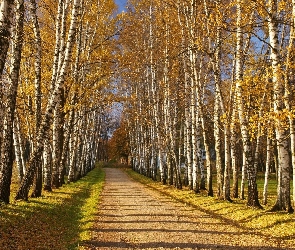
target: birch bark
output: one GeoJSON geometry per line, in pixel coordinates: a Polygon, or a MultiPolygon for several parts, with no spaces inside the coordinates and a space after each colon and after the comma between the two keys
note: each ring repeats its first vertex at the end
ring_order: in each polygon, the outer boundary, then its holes
{"type": "Polygon", "coordinates": [[[44,182],[43,189],[47,191],[52,191],[51,180],[51,174],[52,170],[51,169],[52,155],[50,142],[49,142],[47,138],[44,144],[43,159],[43,164],[44,182]]]}
{"type": "Polygon", "coordinates": [[[246,169],[248,176],[248,198],[247,203],[249,206],[261,208],[258,198],[258,193],[256,181],[256,172],[253,159],[251,148],[251,140],[248,126],[249,120],[244,103],[243,98],[243,71],[242,66],[243,58],[242,60],[243,52],[243,48],[242,50],[243,43],[242,18],[242,6],[243,0],[237,0],[237,36],[236,59],[236,83],[237,103],[239,118],[240,122],[244,156],[245,156],[244,168],[246,169]]]}
{"type": "Polygon", "coordinates": [[[74,122],[76,125],[72,134],[71,133],[70,144],[69,160],[68,175],[68,183],[77,181],[78,175],[78,171],[77,166],[78,166],[77,162],[79,159],[78,160],[78,155],[80,140],[80,132],[82,129],[82,123],[81,118],[79,121],[79,116],[80,116],[78,112],[76,112],[75,115],[74,122]]]}
{"type": "Polygon", "coordinates": [[[18,178],[19,183],[21,183],[24,173],[24,168],[23,153],[21,149],[22,146],[21,145],[20,136],[21,138],[20,132],[19,121],[16,113],[13,125],[13,136],[15,155],[15,159],[17,168],[18,178]]]}
{"type": "MultiPolygon", "coordinates": [[[[214,95],[214,112],[213,116],[214,124],[215,151],[216,155],[216,161],[215,161],[217,173],[217,194],[216,194],[218,198],[223,198],[224,173],[224,165],[222,164],[221,149],[221,129],[220,118],[221,114],[224,110],[222,100],[220,88],[221,86],[221,71],[220,67],[221,51],[221,27],[219,23],[216,28],[215,47],[212,47],[213,42],[210,36],[210,26],[207,22],[206,26],[208,37],[208,47],[210,58],[210,62],[212,66],[214,75],[215,86],[214,95]]],[[[210,18],[207,1],[204,0],[204,10],[208,21],[210,18]]],[[[218,0],[216,3],[216,7],[219,8],[221,2],[218,0]]]]}
{"type": "Polygon", "coordinates": [[[19,0],[16,2],[15,13],[15,22],[13,34],[12,48],[11,69],[9,73],[9,85],[5,115],[4,121],[3,136],[1,148],[0,175],[0,200],[6,203],[9,203],[10,191],[11,178],[12,174],[13,158],[13,126],[15,111],[17,91],[19,80],[21,57],[23,41],[23,34],[24,12],[24,0],[19,0]]]}
{"type": "MultiPolygon", "coordinates": [[[[42,97],[41,88],[41,81],[42,79],[41,75],[41,71],[42,63],[41,65],[42,55],[42,49],[40,29],[39,23],[37,15],[37,5],[35,0],[30,0],[30,12],[32,20],[35,39],[35,66],[34,64],[35,70],[35,83],[34,81],[35,89],[35,123],[36,135],[40,127],[40,123],[42,118],[41,111],[41,95],[42,97]]],[[[36,162],[36,166],[35,181],[34,188],[32,192],[32,197],[40,197],[42,190],[42,166],[41,161],[36,162]]]]}
{"type": "Polygon", "coordinates": [[[293,206],[295,206],[295,117],[294,112],[292,109],[292,105],[294,105],[294,92],[293,94],[291,88],[291,83],[290,83],[294,78],[294,70],[292,66],[295,62],[295,56],[294,52],[295,42],[295,27],[294,29],[295,21],[295,0],[292,0],[292,11],[289,40],[289,44],[288,46],[286,60],[285,81],[284,104],[288,111],[288,115],[290,131],[291,161],[293,176],[293,206]],[[293,98],[293,102],[292,104],[292,100],[293,98]]]}
{"type": "Polygon", "coordinates": [[[272,79],[274,86],[274,111],[276,115],[275,119],[276,119],[275,129],[278,153],[278,176],[277,195],[277,199],[276,203],[271,210],[285,210],[288,212],[293,212],[294,210],[291,205],[290,190],[290,177],[289,173],[290,169],[289,165],[290,161],[288,144],[287,133],[286,129],[283,124],[282,117],[282,112],[284,108],[284,84],[283,84],[280,71],[281,71],[280,61],[279,46],[277,24],[277,0],[268,0],[269,10],[269,16],[268,23],[269,35],[271,50],[270,56],[271,58],[272,73],[273,73],[272,79]]]}
{"type": "Polygon", "coordinates": [[[14,16],[13,14],[14,0],[2,0],[0,4],[0,77],[2,77],[2,74],[5,66],[7,54],[11,37],[11,29],[13,17],[14,16]]]}
{"type": "MultiPolygon", "coordinates": [[[[71,136],[72,133],[74,128],[75,111],[76,110],[72,109],[69,114],[69,117],[65,127],[65,130],[63,144],[63,148],[60,161],[59,168],[60,171],[58,175],[58,181],[61,185],[64,184],[64,177],[66,173],[65,168],[66,163],[68,155],[69,155],[69,144],[71,136]]],[[[71,99],[71,105],[73,106],[76,102],[76,94],[75,92],[71,99]]]]}
{"type": "Polygon", "coordinates": [[[268,200],[268,185],[270,169],[271,164],[272,148],[271,129],[272,131],[271,124],[269,124],[269,126],[267,134],[267,144],[266,155],[265,172],[265,176],[263,192],[263,199],[262,203],[265,205],[267,204],[268,200]]]}
{"type": "MultiPolygon", "coordinates": [[[[52,149],[52,179],[51,184],[53,188],[58,188],[62,185],[59,178],[60,169],[60,164],[63,148],[63,139],[64,111],[63,113],[65,100],[64,99],[64,88],[62,88],[57,99],[56,105],[53,112],[53,116],[52,149]]],[[[66,31],[67,25],[66,21],[68,16],[69,10],[69,0],[60,2],[58,6],[57,23],[57,27],[56,32],[59,31],[59,34],[56,33],[56,38],[58,41],[55,46],[55,51],[53,68],[52,79],[52,88],[54,88],[56,80],[60,72],[65,56],[66,42],[65,44],[66,36],[66,31]]],[[[77,31],[75,32],[79,34],[78,37],[82,36],[77,31]]],[[[78,12],[77,15],[81,15],[78,12]]],[[[80,5],[79,12],[81,8],[80,5]]]]}
{"type": "MultiPolygon", "coordinates": [[[[223,170],[224,168],[222,164],[221,149],[221,143],[220,114],[221,116],[220,108],[220,104],[219,87],[221,82],[220,67],[219,62],[220,64],[220,44],[218,44],[215,50],[215,59],[216,60],[212,61],[214,69],[215,87],[214,108],[214,128],[215,146],[216,158],[217,180],[217,196],[218,198],[222,198],[223,190],[223,181],[224,177],[223,174],[223,170]]],[[[218,28],[217,35],[217,40],[220,40],[220,36],[221,30],[222,29],[218,28]]]]}
{"type": "Polygon", "coordinates": [[[61,156],[62,156],[64,135],[63,129],[64,121],[64,111],[63,113],[64,105],[64,90],[62,89],[58,98],[58,100],[54,110],[53,121],[53,139],[52,137],[53,145],[52,156],[53,160],[52,165],[52,187],[54,188],[58,188],[62,185],[59,181],[59,175],[60,169],[59,171],[61,156]]]}

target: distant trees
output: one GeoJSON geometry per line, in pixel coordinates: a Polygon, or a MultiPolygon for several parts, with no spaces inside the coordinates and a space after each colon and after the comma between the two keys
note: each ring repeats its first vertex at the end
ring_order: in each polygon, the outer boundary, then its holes
{"type": "Polygon", "coordinates": [[[119,128],[116,129],[112,135],[112,136],[108,142],[108,158],[111,159],[119,161],[122,158],[127,165],[128,161],[128,158],[130,154],[128,130],[127,124],[125,124],[123,118],[119,128]]]}
{"type": "Polygon", "coordinates": [[[40,196],[43,188],[49,191],[64,184],[66,178],[67,182],[75,181],[83,176],[94,167],[95,162],[100,156],[100,143],[104,135],[108,133],[103,117],[108,115],[111,96],[110,87],[114,70],[114,58],[115,42],[114,37],[117,32],[117,21],[114,14],[117,7],[112,0],[103,2],[74,0],[59,1],[43,0],[38,2],[34,0],[26,1],[3,1],[0,17],[1,74],[0,109],[1,118],[0,126],[1,130],[0,135],[1,154],[0,163],[0,200],[9,203],[12,170],[15,162],[17,176],[20,186],[15,198],[27,200],[32,186],[31,196],[36,197],[40,196]]]}
{"type": "Polygon", "coordinates": [[[268,174],[271,166],[277,170],[278,186],[277,202],[272,209],[292,212],[290,188],[290,173],[295,164],[290,158],[294,159],[294,87],[292,66],[294,45],[293,33],[294,3],[290,1],[259,1],[238,0],[234,1],[188,1],[130,1],[121,21],[122,29],[120,37],[120,65],[122,82],[125,84],[129,99],[125,107],[125,116],[127,120],[132,161],[132,167],[139,172],[164,183],[172,184],[180,188],[184,184],[196,192],[207,187],[208,195],[213,195],[213,191],[218,198],[231,201],[232,197],[245,199],[244,186],[248,183],[247,202],[249,206],[261,208],[256,180],[258,171],[266,171],[264,194],[266,198],[268,174]],[[217,171],[217,186],[212,188],[212,169],[217,171]],[[181,179],[180,170],[184,166],[184,180],[181,179]],[[206,157],[205,164],[202,158],[205,150],[206,157]],[[238,185],[239,175],[241,179],[240,189],[238,185]],[[229,184],[233,177],[233,185],[229,184]]]}

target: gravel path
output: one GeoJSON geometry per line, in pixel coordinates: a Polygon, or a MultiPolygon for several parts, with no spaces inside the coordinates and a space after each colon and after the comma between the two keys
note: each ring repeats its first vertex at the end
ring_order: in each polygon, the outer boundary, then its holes
{"type": "Polygon", "coordinates": [[[249,250],[292,249],[290,248],[278,247],[278,243],[264,237],[256,235],[246,230],[234,227],[214,218],[209,215],[194,208],[175,201],[141,184],[134,181],[130,178],[122,170],[113,168],[106,168],[106,180],[98,215],[92,234],[92,240],[85,243],[84,249],[204,249],[249,250]]]}

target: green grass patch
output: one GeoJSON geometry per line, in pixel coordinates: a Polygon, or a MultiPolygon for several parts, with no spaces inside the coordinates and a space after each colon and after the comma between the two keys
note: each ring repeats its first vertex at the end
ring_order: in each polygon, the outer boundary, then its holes
{"type": "Polygon", "coordinates": [[[265,206],[263,210],[253,209],[246,205],[246,200],[234,199],[232,203],[220,200],[214,197],[210,197],[206,196],[206,192],[196,194],[192,191],[184,187],[181,191],[171,186],[167,185],[163,185],[133,171],[133,170],[129,168],[125,170],[132,178],[150,187],[159,191],[164,194],[184,203],[189,204],[200,210],[205,212],[230,224],[236,225],[245,229],[268,236],[279,241],[285,241],[287,245],[295,243],[295,219],[294,214],[288,214],[284,212],[269,212],[270,208],[274,204],[275,200],[274,193],[275,195],[275,185],[273,185],[274,180],[270,180],[271,183],[269,193],[270,191],[271,196],[269,200],[269,205],[265,206]]]}
{"type": "Polygon", "coordinates": [[[94,218],[97,213],[99,198],[103,186],[104,178],[104,171],[97,167],[80,180],[74,183],[67,184],[62,187],[51,192],[44,192],[42,197],[38,198],[33,198],[26,202],[22,201],[0,206],[0,245],[8,249],[57,249],[61,250],[65,249],[77,249],[82,242],[91,238],[90,230],[94,222],[94,218]]]}

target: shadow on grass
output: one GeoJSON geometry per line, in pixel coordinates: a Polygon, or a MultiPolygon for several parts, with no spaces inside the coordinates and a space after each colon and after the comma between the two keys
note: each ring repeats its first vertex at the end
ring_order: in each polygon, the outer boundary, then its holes
{"type": "MultiPolygon", "coordinates": [[[[253,220],[259,218],[270,216],[275,214],[277,217],[278,213],[271,213],[264,210],[262,213],[253,215],[251,214],[243,218],[244,219],[237,220],[226,217],[226,214],[231,211],[228,211],[223,214],[219,212],[223,210],[227,210],[224,207],[220,208],[215,208],[215,209],[203,207],[200,205],[195,204],[183,198],[176,196],[169,192],[170,186],[167,185],[166,189],[159,188],[149,183],[157,183],[150,179],[146,180],[144,176],[137,177],[138,173],[137,173],[132,170],[127,170],[126,173],[133,179],[142,183],[164,195],[170,197],[175,200],[189,205],[200,211],[201,211],[214,218],[216,218],[228,225],[232,225],[243,230],[253,230],[252,228],[245,225],[244,224],[248,222],[249,224],[253,220]]],[[[280,225],[282,223],[294,222],[295,220],[292,216],[292,218],[282,219],[272,222],[268,221],[267,225],[260,226],[259,228],[255,230],[255,234],[267,238],[271,237],[274,240],[278,242],[278,244],[286,240],[289,240],[295,237],[295,234],[291,233],[286,236],[282,235],[283,236],[277,236],[266,233],[263,231],[270,229],[276,225],[280,225]]],[[[245,206],[243,207],[235,207],[234,210],[235,212],[239,210],[241,211],[245,211],[249,210],[249,207],[245,206]]],[[[282,211],[282,215],[291,216],[283,212],[282,211]]],[[[241,203],[240,201],[237,201],[237,205],[241,203]]]]}
{"type": "MultiPolygon", "coordinates": [[[[0,245],[4,246],[8,249],[77,249],[78,245],[81,240],[81,236],[87,228],[84,226],[90,218],[85,218],[85,206],[91,197],[94,188],[102,183],[104,175],[101,169],[96,168],[83,178],[75,183],[65,185],[59,189],[49,193],[45,192],[43,197],[31,199],[27,202],[19,202],[12,204],[0,206],[0,245]]],[[[98,196],[93,199],[98,203],[98,196]]]]}

